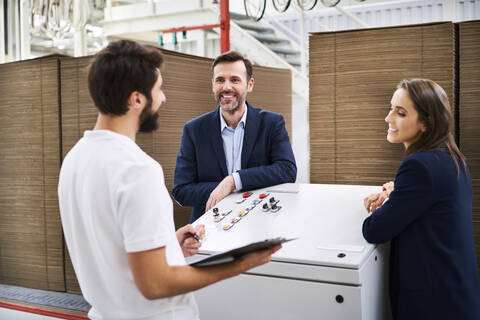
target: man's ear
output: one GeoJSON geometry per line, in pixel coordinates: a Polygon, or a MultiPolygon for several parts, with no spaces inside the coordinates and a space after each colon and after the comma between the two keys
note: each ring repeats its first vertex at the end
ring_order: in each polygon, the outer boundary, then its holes
{"type": "Polygon", "coordinates": [[[136,110],[143,109],[143,106],[144,108],[146,102],[146,98],[143,94],[138,91],[133,91],[130,95],[128,99],[128,103],[129,107],[134,109],[136,110]]]}
{"type": "Polygon", "coordinates": [[[248,81],[247,88],[247,92],[251,92],[253,90],[254,84],[254,79],[252,76],[248,81]]]}

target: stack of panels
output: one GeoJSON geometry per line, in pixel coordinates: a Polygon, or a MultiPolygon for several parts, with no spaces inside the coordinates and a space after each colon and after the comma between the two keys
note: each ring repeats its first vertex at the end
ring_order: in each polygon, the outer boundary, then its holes
{"type": "MultiPolygon", "coordinates": [[[[65,57],[60,60],[60,66],[61,84],[60,88],[61,110],[62,159],[83,134],[86,129],[92,129],[95,123],[97,114],[96,110],[91,100],[88,90],[88,84],[86,80],[87,71],[87,67],[91,57],[74,59],[65,57]]],[[[72,293],[81,293],[67,249],[65,244],[64,251],[64,267],[66,291],[72,293]]]]}
{"type": "Polygon", "coordinates": [[[459,121],[460,125],[460,147],[467,160],[472,179],[473,187],[473,219],[475,239],[475,243],[477,251],[477,259],[480,259],[480,106],[479,108],[480,99],[480,21],[473,21],[459,24],[459,54],[460,68],[459,72],[460,84],[460,92],[459,107],[460,117],[459,121]]]}
{"type": "Polygon", "coordinates": [[[58,56],[52,56],[39,59],[0,65],[0,95],[2,99],[0,110],[0,238],[0,283],[42,289],[64,291],[63,260],[63,246],[57,196],[58,172],[60,165],[60,146],[58,88],[58,56]]]}
{"type": "Polygon", "coordinates": [[[389,180],[393,180],[397,169],[403,157],[403,146],[390,144],[386,141],[387,125],[384,120],[389,110],[391,97],[400,80],[417,77],[429,78],[439,83],[453,100],[454,86],[455,44],[453,23],[440,23],[427,25],[374,29],[329,33],[319,33],[310,35],[310,125],[311,183],[330,183],[364,185],[380,185],[389,180]]]}
{"type": "MultiPolygon", "coordinates": [[[[141,147],[161,164],[163,169],[167,188],[171,191],[173,187],[173,176],[177,154],[179,150],[183,126],[186,122],[202,114],[210,111],[216,107],[211,85],[211,59],[191,56],[168,51],[164,51],[165,61],[165,66],[162,72],[164,82],[163,86],[167,101],[160,109],[160,126],[156,132],[149,134],[140,134],[137,138],[137,142],[141,147]]],[[[62,139],[64,156],[82,135],[83,131],[93,128],[97,115],[97,111],[92,102],[88,91],[87,76],[87,66],[91,58],[65,58],[61,60],[62,139]]],[[[254,67],[255,87],[252,93],[248,97],[248,101],[255,106],[270,110],[284,115],[287,127],[291,137],[291,75],[289,71],[262,67],[254,67]]],[[[67,291],[74,293],[80,292],[70,262],[67,258],[66,265],[66,271],[67,291]]],[[[175,221],[177,227],[188,223],[191,207],[179,207],[175,202],[175,221]]]]}

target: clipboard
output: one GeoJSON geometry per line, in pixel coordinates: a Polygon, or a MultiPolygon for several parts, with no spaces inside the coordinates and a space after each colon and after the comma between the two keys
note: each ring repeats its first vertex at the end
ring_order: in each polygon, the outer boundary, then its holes
{"type": "Polygon", "coordinates": [[[200,258],[189,263],[190,266],[199,267],[203,267],[220,264],[231,262],[235,260],[235,259],[248,253],[269,248],[279,244],[294,240],[299,238],[292,238],[288,239],[281,237],[266,239],[262,241],[254,242],[241,247],[236,248],[215,254],[208,256],[200,258]]]}

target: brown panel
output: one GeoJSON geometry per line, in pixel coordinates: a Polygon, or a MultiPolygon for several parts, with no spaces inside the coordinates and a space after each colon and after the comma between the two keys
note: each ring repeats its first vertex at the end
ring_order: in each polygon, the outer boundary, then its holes
{"type": "Polygon", "coordinates": [[[311,183],[330,183],[370,185],[380,185],[394,178],[395,173],[403,157],[403,146],[390,144],[386,140],[387,125],[384,120],[390,105],[390,99],[399,81],[406,78],[425,77],[437,78],[453,99],[454,77],[454,50],[453,25],[449,23],[436,24],[312,34],[310,38],[310,121],[311,183]],[[332,140],[326,140],[323,135],[329,136],[326,130],[330,131],[334,131],[332,140]],[[330,147],[329,141],[333,142],[334,152],[325,149],[330,147]],[[433,59],[442,50],[440,61],[433,59]],[[330,168],[330,175],[322,173],[330,168]]]}
{"type": "Polygon", "coordinates": [[[309,119],[310,125],[310,179],[312,183],[335,183],[335,145],[336,141],[335,132],[335,114],[336,96],[335,91],[336,87],[335,83],[336,65],[335,44],[336,38],[336,34],[323,34],[320,36],[311,36],[309,41],[310,43],[310,59],[309,63],[310,77],[310,89],[309,93],[310,97],[309,119]]]}
{"type": "Polygon", "coordinates": [[[460,116],[459,122],[460,136],[460,147],[467,160],[471,175],[474,190],[473,195],[473,206],[472,211],[477,258],[477,262],[480,257],[480,111],[479,107],[480,95],[480,21],[472,21],[459,24],[459,54],[460,68],[459,72],[460,84],[459,112],[460,116]]]}
{"type": "MultiPolygon", "coordinates": [[[[290,71],[283,69],[277,69],[258,66],[254,66],[253,70],[254,84],[254,89],[248,96],[248,102],[256,107],[279,113],[283,115],[286,123],[286,128],[291,141],[292,137],[292,133],[291,129],[292,125],[292,106],[291,75],[290,71]]],[[[214,102],[212,98],[212,108],[214,102]]]]}
{"type": "MultiPolygon", "coordinates": [[[[87,118],[88,126],[81,121],[85,119],[84,114],[92,113],[95,116],[95,110],[90,103],[83,103],[85,98],[85,89],[79,87],[85,85],[84,81],[80,81],[80,73],[83,77],[87,76],[85,67],[91,58],[81,58],[77,59],[67,58],[60,58],[61,65],[60,69],[61,79],[61,107],[62,111],[61,116],[62,144],[62,159],[77,141],[84,130],[93,126],[90,122],[95,122],[95,117],[87,118]]],[[[64,267],[66,291],[70,293],[81,293],[66,246],[65,245],[64,260],[64,267]]],[[[87,97],[90,97],[87,91],[87,97]]]]}
{"type": "MultiPolygon", "coordinates": [[[[164,91],[168,102],[160,108],[160,128],[154,133],[137,135],[137,142],[143,150],[149,154],[161,164],[164,172],[167,189],[171,191],[173,187],[173,176],[177,154],[179,150],[183,126],[186,122],[216,108],[216,104],[211,87],[211,59],[185,55],[164,50],[165,60],[165,67],[162,72],[164,83],[164,91]]],[[[62,118],[63,150],[64,156],[82,135],[84,131],[93,128],[96,118],[97,112],[89,95],[87,83],[87,66],[91,57],[83,58],[65,58],[61,60],[62,90],[62,118]]],[[[257,107],[283,114],[291,138],[291,76],[288,70],[275,69],[255,66],[254,71],[255,84],[253,92],[248,96],[248,101],[257,107]]],[[[177,228],[188,223],[191,207],[181,207],[174,202],[175,222],[177,228]]],[[[67,292],[78,292],[79,288],[74,278],[74,273],[68,258],[66,264],[67,292]]]]}
{"type": "Polygon", "coordinates": [[[60,291],[65,290],[63,272],[63,246],[57,197],[58,171],[60,164],[59,107],[58,100],[58,56],[53,56],[39,59],[0,65],[0,93],[2,100],[0,111],[0,188],[0,283],[60,291]]]}
{"type": "Polygon", "coordinates": [[[448,95],[451,107],[453,112],[457,108],[454,94],[455,90],[455,29],[453,24],[449,23],[430,25],[422,27],[423,50],[422,67],[422,77],[430,79],[439,84],[445,91],[448,95]]]}

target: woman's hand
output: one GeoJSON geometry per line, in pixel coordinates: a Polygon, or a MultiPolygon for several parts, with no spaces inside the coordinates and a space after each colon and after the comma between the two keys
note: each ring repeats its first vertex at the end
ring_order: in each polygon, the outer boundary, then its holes
{"type": "Polygon", "coordinates": [[[370,213],[375,211],[376,209],[382,205],[385,200],[389,197],[391,193],[394,189],[394,183],[395,182],[391,181],[384,184],[383,184],[382,188],[382,192],[370,194],[369,196],[364,199],[364,206],[366,210],[370,213]]]}
{"type": "Polygon", "coordinates": [[[394,183],[395,182],[391,181],[386,183],[382,185],[382,191],[386,191],[387,192],[387,196],[389,197],[391,192],[394,190],[394,183]]]}
{"type": "Polygon", "coordinates": [[[378,207],[380,207],[383,203],[388,197],[387,191],[381,191],[383,192],[375,193],[371,194],[364,199],[364,206],[367,211],[367,212],[371,213],[375,211],[378,207]]]}

